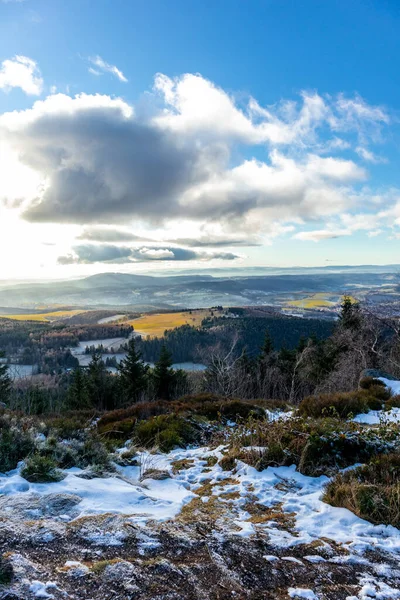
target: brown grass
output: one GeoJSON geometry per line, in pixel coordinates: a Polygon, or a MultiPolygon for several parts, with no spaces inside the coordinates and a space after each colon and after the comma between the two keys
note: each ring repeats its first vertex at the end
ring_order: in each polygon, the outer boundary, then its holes
{"type": "Polygon", "coordinates": [[[396,527],[400,527],[400,454],[379,456],[369,464],[344,473],[340,473],[326,485],[323,500],[333,506],[347,508],[360,517],[376,524],[392,525],[396,527]]]}

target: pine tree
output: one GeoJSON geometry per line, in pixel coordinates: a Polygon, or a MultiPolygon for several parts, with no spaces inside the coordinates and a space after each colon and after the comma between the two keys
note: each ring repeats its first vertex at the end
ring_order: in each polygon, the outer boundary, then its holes
{"type": "Polygon", "coordinates": [[[92,359],[88,366],[87,373],[88,390],[89,394],[90,405],[101,410],[108,408],[108,393],[109,389],[108,380],[109,375],[104,362],[100,353],[94,352],[92,356],[92,359]]]}
{"type": "MultiPolygon", "coordinates": [[[[0,402],[6,403],[9,397],[11,389],[11,379],[8,373],[8,364],[0,364],[0,402]]],[[[4,358],[5,355],[4,352],[0,352],[0,358],[4,358]]]]}
{"type": "Polygon", "coordinates": [[[156,397],[167,400],[171,398],[176,381],[176,376],[175,371],[171,368],[172,364],[172,358],[170,353],[164,344],[163,344],[161,348],[160,356],[155,366],[153,374],[155,386],[156,397]]]}
{"type": "Polygon", "coordinates": [[[129,341],[128,350],[126,358],[122,360],[119,366],[120,378],[120,386],[125,400],[129,402],[135,402],[139,400],[143,392],[147,386],[148,368],[143,362],[141,355],[141,353],[136,351],[134,337],[129,341]]]}
{"type": "Polygon", "coordinates": [[[350,296],[345,295],[342,302],[341,307],[341,311],[339,319],[343,327],[347,329],[359,329],[361,322],[361,315],[360,306],[358,302],[353,302],[350,296]]]}
{"type": "Polygon", "coordinates": [[[67,400],[69,409],[78,409],[82,410],[90,406],[89,390],[88,385],[88,380],[87,376],[79,366],[74,371],[71,383],[68,390],[68,396],[67,400]]]}
{"type": "Polygon", "coordinates": [[[274,349],[274,344],[268,329],[266,331],[263,345],[261,349],[261,354],[265,357],[272,353],[274,349]]]}

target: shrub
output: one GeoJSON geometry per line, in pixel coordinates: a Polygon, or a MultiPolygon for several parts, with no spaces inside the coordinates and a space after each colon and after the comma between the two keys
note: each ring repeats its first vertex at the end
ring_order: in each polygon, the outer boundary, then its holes
{"type": "Polygon", "coordinates": [[[55,461],[51,458],[38,453],[36,453],[29,457],[28,457],[21,471],[21,476],[31,483],[41,483],[56,482],[61,480],[64,478],[64,474],[59,470],[57,468],[55,461]]]}
{"type": "Polygon", "coordinates": [[[392,525],[396,527],[400,527],[400,454],[389,454],[379,456],[367,465],[339,474],[331,481],[327,485],[322,499],[333,506],[343,507],[350,510],[360,517],[376,524],[392,525]]]}
{"type": "Polygon", "coordinates": [[[230,454],[224,456],[220,459],[218,463],[222,470],[226,471],[230,471],[234,469],[236,465],[236,460],[235,456],[229,455],[230,454]]]}
{"type": "Polygon", "coordinates": [[[55,431],[57,437],[65,439],[77,438],[81,439],[84,434],[84,430],[89,426],[96,414],[94,411],[76,411],[74,412],[70,412],[62,416],[56,415],[49,415],[44,418],[44,421],[48,431],[53,430],[55,431]]]}
{"type": "Polygon", "coordinates": [[[392,408],[400,408],[400,395],[396,395],[394,396],[393,396],[387,401],[385,405],[385,409],[389,410],[392,408]]]}
{"type": "Polygon", "coordinates": [[[383,402],[389,399],[390,394],[386,389],[379,386],[373,386],[366,390],[359,390],[352,392],[347,392],[306,397],[299,405],[299,413],[303,416],[313,417],[316,418],[329,415],[344,418],[361,413],[366,412],[371,409],[377,410],[382,408],[383,402]]]}
{"type": "Polygon", "coordinates": [[[260,470],[270,467],[296,465],[301,473],[312,476],[331,473],[358,462],[365,462],[378,452],[388,452],[397,447],[399,443],[399,432],[391,430],[385,433],[385,439],[382,438],[382,432],[358,428],[352,423],[345,423],[338,419],[328,418],[311,420],[293,416],[290,420],[269,422],[251,420],[238,427],[232,435],[230,454],[260,470]]]}
{"type": "Polygon", "coordinates": [[[160,450],[167,452],[178,446],[182,447],[189,443],[191,443],[198,439],[198,433],[190,423],[181,417],[173,415],[160,415],[144,421],[140,421],[135,428],[134,435],[136,445],[148,448],[159,446],[160,450]]]}
{"type": "Polygon", "coordinates": [[[237,400],[227,401],[225,398],[223,401],[213,402],[208,401],[201,405],[197,405],[194,410],[199,414],[204,416],[212,420],[216,420],[222,417],[225,420],[248,419],[251,415],[256,419],[265,419],[265,411],[261,408],[255,405],[237,400]]]}
{"type": "Polygon", "coordinates": [[[55,437],[49,437],[46,442],[46,444],[40,449],[41,455],[47,456],[54,460],[58,467],[65,469],[77,466],[78,460],[78,455],[79,443],[73,444],[58,441],[55,437]]]}
{"type": "Polygon", "coordinates": [[[89,466],[94,467],[101,471],[113,471],[114,468],[110,460],[110,457],[107,449],[100,439],[94,436],[93,436],[86,439],[78,455],[77,462],[77,466],[81,468],[85,468],[89,466]]]}
{"type": "Polygon", "coordinates": [[[16,468],[19,461],[24,459],[29,453],[33,451],[35,444],[32,434],[28,431],[23,431],[23,430],[13,426],[9,427],[4,425],[0,433],[0,472],[6,472],[16,468]]]}
{"type": "Polygon", "coordinates": [[[364,462],[370,459],[371,455],[375,454],[376,448],[369,440],[355,432],[342,433],[336,432],[328,436],[321,436],[317,434],[311,434],[301,454],[299,465],[299,471],[305,475],[316,476],[329,473],[352,465],[357,462],[364,462]]]}
{"type": "Polygon", "coordinates": [[[385,388],[385,386],[384,382],[377,378],[370,376],[366,376],[361,379],[359,383],[359,387],[362,389],[366,389],[367,390],[371,388],[371,387],[380,386],[384,388],[385,388]]]}
{"type": "Polygon", "coordinates": [[[118,440],[124,440],[129,439],[133,432],[138,419],[131,417],[117,421],[105,423],[98,425],[98,430],[101,434],[113,439],[118,440]]]}

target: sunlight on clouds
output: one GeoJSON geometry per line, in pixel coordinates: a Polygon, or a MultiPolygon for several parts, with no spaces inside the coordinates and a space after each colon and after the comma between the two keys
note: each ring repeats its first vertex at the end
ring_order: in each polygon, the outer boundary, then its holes
{"type": "Polygon", "coordinates": [[[19,159],[17,152],[13,151],[8,144],[0,141],[0,211],[4,212],[4,208],[1,210],[1,201],[3,200],[10,206],[34,199],[37,195],[43,182],[43,177],[39,172],[23,164],[19,159]]]}
{"type": "Polygon", "coordinates": [[[17,55],[12,59],[8,59],[3,61],[0,68],[0,87],[3,91],[8,92],[13,88],[21,88],[27,95],[40,95],[43,88],[43,81],[37,63],[28,57],[17,55]]]}
{"type": "MultiPolygon", "coordinates": [[[[193,266],[206,262],[247,261],[248,252],[237,254],[235,248],[267,247],[281,237],[302,241],[320,241],[364,232],[372,237],[385,226],[400,225],[400,212],[397,207],[398,190],[374,190],[365,184],[370,172],[356,161],[378,163],[373,146],[392,119],[384,108],[368,105],[361,97],[323,96],[315,92],[303,92],[298,101],[282,101],[264,108],[253,98],[241,103],[201,75],[186,74],[172,79],[162,74],[156,75],[153,93],[144,95],[142,103],[148,102],[148,110],[138,110],[121,97],[81,93],[73,97],[54,91],[47,98],[35,102],[30,109],[0,114],[0,196],[2,216],[1,230],[8,229],[1,244],[9,249],[17,270],[55,273],[75,267],[81,272],[95,263],[134,264],[143,269],[142,262],[160,263],[192,261],[193,266]],[[22,236],[30,245],[29,257],[16,246],[15,239],[22,236]]],[[[100,70],[111,72],[124,82],[124,74],[98,57],[91,62],[100,70]]],[[[262,250],[254,250],[250,255],[262,257],[262,250]]]]}

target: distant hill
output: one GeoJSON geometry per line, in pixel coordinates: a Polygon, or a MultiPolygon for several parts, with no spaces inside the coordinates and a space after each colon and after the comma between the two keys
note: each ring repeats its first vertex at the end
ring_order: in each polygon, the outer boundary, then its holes
{"type": "Polygon", "coordinates": [[[281,274],[272,274],[243,276],[241,269],[236,276],[212,276],[209,272],[203,273],[161,276],[115,273],[104,273],[74,280],[36,283],[0,284],[0,306],[18,308],[58,304],[81,307],[100,307],[121,306],[134,308],[151,306],[159,309],[204,307],[217,305],[232,306],[242,306],[268,304],[274,305],[278,294],[315,293],[365,293],[375,290],[397,292],[399,275],[396,264],[387,267],[377,266],[310,268],[280,270],[281,274]]]}

